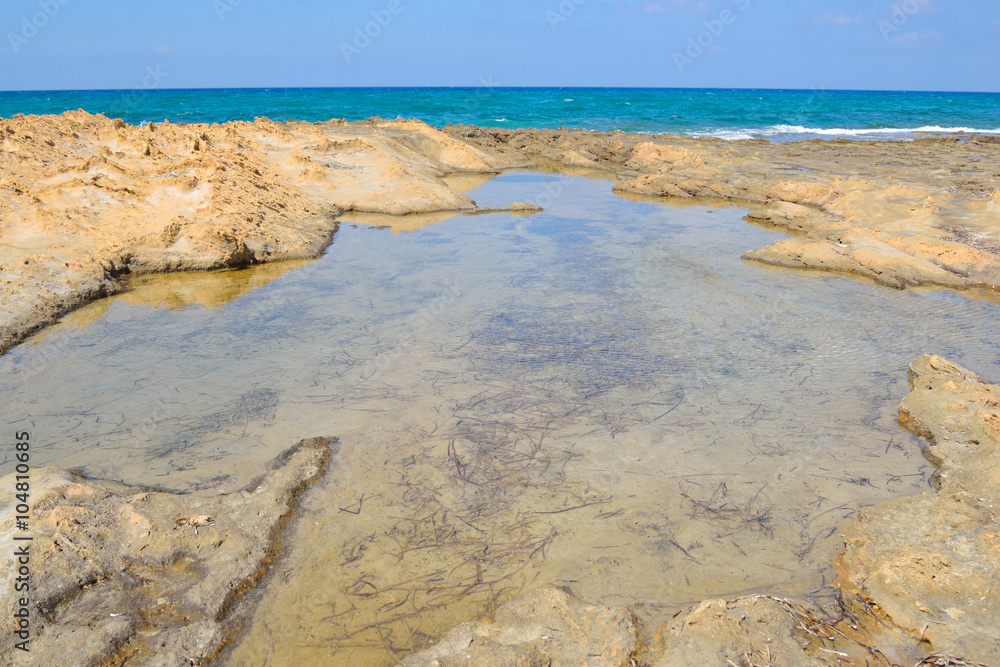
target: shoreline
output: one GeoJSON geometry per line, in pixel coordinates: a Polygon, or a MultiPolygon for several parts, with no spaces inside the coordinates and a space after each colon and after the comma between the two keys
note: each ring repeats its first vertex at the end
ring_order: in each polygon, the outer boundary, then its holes
{"type": "Polygon", "coordinates": [[[0,120],[0,202],[4,304],[0,317],[0,353],[85,303],[121,291],[125,275],[234,267],[319,256],[332,240],[339,216],[349,212],[403,217],[414,213],[475,213],[478,207],[444,180],[449,174],[492,175],[516,169],[599,170],[615,177],[615,192],[673,201],[707,201],[749,206],[748,222],[778,227],[793,236],[745,254],[744,259],[782,267],[825,270],[860,276],[894,288],[923,285],[963,290],[1000,288],[1000,137],[979,137],[960,144],[960,137],[928,138],[906,143],[837,140],[779,143],[584,131],[512,130],[449,126],[440,130],[415,120],[308,123],[238,122],[216,125],[152,124],[140,127],[81,112],[0,120]]]}
{"type": "Polygon", "coordinates": [[[895,288],[923,285],[962,289],[974,287],[996,290],[1000,285],[1000,143],[992,137],[961,144],[957,137],[925,139],[906,144],[895,142],[810,141],[779,145],[761,140],[736,142],[675,136],[656,142],[622,133],[556,132],[542,130],[502,131],[452,125],[444,130],[451,135],[500,152],[562,165],[609,169],[618,175],[614,191],[682,201],[701,199],[749,205],[749,221],[778,227],[794,236],[745,254],[744,259],[791,268],[810,268],[858,275],[895,288]]]}
{"type": "Polygon", "coordinates": [[[339,122],[281,125],[264,120],[220,126],[163,124],[138,127],[81,112],[68,112],[57,117],[39,116],[0,121],[0,203],[4,305],[0,317],[0,353],[82,304],[121,291],[123,275],[231,268],[281,260],[315,258],[329,245],[338,226],[336,216],[350,211],[393,214],[473,211],[477,206],[440,180],[450,172],[496,173],[515,165],[454,141],[422,123],[375,121],[352,125],[339,122]]]}
{"type": "MultiPolygon", "coordinates": [[[[502,131],[453,126],[438,130],[416,120],[277,124],[264,120],[215,126],[165,124],[141,128],[73,111],[62,116],[1,120],[0,212],[5,243],[13,236],[18,243],[2,249],[5,293],[0,352],[76,307],[121,288],[124,275],[231,267],[317,255],[330,243],[341,215],[352,212],[404,217],[416,213],[532,212],[522,204],[483,210],[445,180],[452,173],[491,175],[515,169],[598,170],[615,177],[615,192],[678,202],[704,201],[748,206],[748,222],[777,226],[795,235],[743,257],[775,266],[842,272],[896,288],[996,289],[1000,278],[1000,141],[965,144],[938,139],[911,144],[839,141],[780,144],[673,137],[652,143],[647,135],[546,130],[502,131]],[[965,173],[973,156],[982,176],[965,173]],[[61,154],[57,138],[76,149],[61,154]]],[[[931,607],[926,599],[937,595],[921,564],[938,556],[960,563],[948,544],[926,529],[965,515],[963,540],[975,542],[985,562],[1000,562],[993,526],[1000,482],[992,471],[1000,446],[996,387],[987,387],[975,374],[936,357],[925,357],[911,365],[912,392],[901,408],[901,422],[931,442],[928,459],[940,465],[939,491],[919,498],[921,518],[909,515],[914,499],[885,503],[848,522],[845,554],[840,558],[841,589],[860,596],[845,615],[850,631],[835,623],[808,625],[821,636],[827,625],[856,645],[895,646],[900,655],[919,654],[922,644],[989,662],[1000,658],[982,647],[992,639],[983,629],[1000,622],[962,602],[963,580],[931,607]],[[892,641],[875,642],[885,623],[894,627],[892,641]],[[957,436],[970,431],[979,434],[975,442],[957,436]],[[908,573],[905,587],[892,577],[908,573]],[[921,534],[919,544],[903,538],[921,534]]],[[[759,597],[705,603],[662,632],[662,652],[689,650],[692,631],[724,636],[729,612],[761,616],[778,634],[799,632],[781,623],[809,614],[780,599],[759,597]]],[[[995,571],[976,580],[989,590],[995,571]]],[[[845,651],[836,639],[822,650],[845,651]]],[[[801,660],[820,660],[816,650],[801,660]]]]}
{"type": "Polygon", "coordinates": [[[515,130],[525,128],[615,131],[634,133],[791,141],[819,138],[911,139],[921,134],[1000,133],[994,109],[998,95],[990,92],[787,89],[505,86],[485,76],[475,85],[439,87],[405,87],[181,89],[155,87],[141,90],[27,91],[0,93],[0,116],[11,117],[19,113],[54,114],[82,108],[139,126],[167,118],[173,123],[222,123],[268,116],[277,121],[327,121],[333,113],[355,122],[375,116],[394,119],[419,105],[421,119],[438,128],[450,123],[515,130]]]}

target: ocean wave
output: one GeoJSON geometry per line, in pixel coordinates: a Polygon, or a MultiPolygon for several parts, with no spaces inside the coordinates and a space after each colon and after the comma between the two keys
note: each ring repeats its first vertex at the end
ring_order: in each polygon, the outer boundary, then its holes
{"type": "Polygon", "coordinates": [[[1000,135],[1000,128],[992,129],[985,129],[965,127],[922,126],[913,128],[813,128],[796,125],[776,125],[762,128],[731,128],[707,131],[689,132],[692,137],[713,137],[728,140],[740,140],[779,137],[835,137],[839,138],[890,137],[894,136],[904,138],[923,133],[936,134],[979,134],[1000,135]]]}
{"type": "Polygon", "coordinates": [[[1000,129],[982,129],[963,127],[922,126],[914,128],[809,128],[801,126],[783,125],[779,125],[764,129],[762,133],[779,134],[806,134],[854,136],[885,134],[941,133],[953,134],[957,133],[1000,134],[1000,129]]]}
{"type": "Polygon", "coordinates": [[[717,130],[719,131],[705,132],[701,133],[697,132],[690,134],[694,137],[710,137],[733,141],[740,140],[750,140],[760,138],[760,136],[755,134],[751,134],[749,130],[717,130]]]}

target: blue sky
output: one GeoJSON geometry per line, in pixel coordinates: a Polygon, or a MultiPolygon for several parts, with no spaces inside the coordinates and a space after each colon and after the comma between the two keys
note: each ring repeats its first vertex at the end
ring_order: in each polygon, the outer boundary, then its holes
{"type": "Polygon", "coordinates": [[[151,82],[161,88],[317,86],[475,86],[484,83],[513,86],[636,86],[1000,91],[1000,12],[994,0],[815,1],[741,0],[371,0],[324,2],[309,0],[175,0],[171,2],[108,0],[4,0],[0,8],[0,90],[139,88],[151,82]]]}

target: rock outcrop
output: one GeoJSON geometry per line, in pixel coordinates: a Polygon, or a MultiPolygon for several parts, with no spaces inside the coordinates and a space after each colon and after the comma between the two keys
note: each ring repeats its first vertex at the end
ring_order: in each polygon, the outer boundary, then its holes
{"type": "Polygon", "coordinates": [[[938,652],[957,655],[990,665],[1000,664],[1000,424],[1000,388],[985,384],[976,374],[937,356],[924,356],[910,366],[912,391],[900,406],[900,423],[927,440],[926,456],[939,465],[936,477],[938,490],[919,497],[891,501],[865,511],[845,530],[846,551],[839,560],[840,586],[845,596],[860,595],[876,608],[881,619],[901,629],[938,652]]]}
{"type": "Polygon", "coordinates": [[[636,630],[634,621],[629,611],[590,604],[558,588],[543,587],[500,607],[492,619],[461,624],[448,633],[436,646],[411,655],[401,663],[399,667],[457,667],[461,665],[475,665],[483,667],[627,667],[636,645],[636,630]]]}
{"type": "MultiPolygon", "coordinates": [[[[937,490],[918,497],[898,498],[864,510],[843,527],[844,552],[837,560],[839,597],[837,609],[825,609],[814,604],[766,596],[707,601],[676,615],[635,655],[656,656],[656,667],[691,665],[802,667],[897,665],[976,667],[1000,664],[1000,387],[986,384],[978,375],[941,357],[927,355],[910,366],[911,392],[900,406],[900,424],[927,440],[926,456],[937,465],[937,490]]],[[[550,588],[513,601],[498,613],[496,623],[470,623],[457,627],[436,647],[410,657],[402,666],[456,665],[473,655],[471,664],[528,665],[569,664],[624,664],[615,662],[585,663],[577,651],[588,644],[591,628],[612,626],[603,607],[549,602],[550,588]],[[580,630],[576,646],[545,644],[549,652],[537,654],[536,610],[540,599],[580,630]]]]}
{"type": "MultiPolygon", "coordinates": [[[[143,489],[107,481],[87,480],[65,470],[43,469],[32,471],[29,545],[32,589],[30,593],[31,640],[28,653],[14,648],[18,638],[10,632],[0,633],[0,658],[4,664],[47,666],[67,663],[82,667],[123,663],[178,667],[203,664],[220,650],[233,632],[228,617],[236,602],[262,578],[278,547],[282,527],[293,511],[300,491],[321,477],[336,441],[324,438],[304,441],[276,461],[272,470],[239,493],[211,497],[143,489]]],[[[27,534],[16,530],[13,474],[0,480],[0,547],[8,554],[27,542],[15,542],[14,536],[27,534]]],[[[5,593],[13,590],[14,560],[0,560],[0,584],[5,592],[0,611],[7,619],[13,618],[15,599],[5,593]]]]}
{"type": "Polygon", "coordinates": [[[738,141],[559,130],[511,130],[450,126],[446,133],[500,154],[565,168],[586,167],[611,171],[619,178],[614,188],[619,193],[687,201],[714,200],[749,207],[748,221],[784,228],[796,236],[744,254],[745,259],[779,266],[850,273],[896,288],[921,285],[996,290],[1000,285],[1000,146],[989,138],[960,142],[953,138],[926,138],[911,142],[810,141],[788,144],[759,141],[738,141]]]}
{"type": "MultiPolygon", "coordinates": [[[[747,253],[744,258],[780,266],[848,272],[894,287],[917,285],[996,289],[1000,281],[1000,144],[974,138],[962,144],[948,138],[899,143],[833,141],[780,144],[561,130],[505,130],[451,126],[442,131],[415,120],[308,123],[259,120],[218,125],[160,123],[140,127],[80,111],[55,116],[17,116],[0,123],[0,353],[79,304],[122,289],[125,274],[228,267],[317,255],[331,240],[339,213],[356,212],[394,216],[477,211],[476,204],[447,184],[443,177],[456,173],[489,174],[541,165],[565,169],[599,169],[616,173],[618,192],[686,200],[709,199],[751,207],[748,219],[799,235],[747,253]]],[[[491,211],[532,212],[534,207],[514,206],[491,211]]]]}
{"type": "Polygon", "coordinates": [[[523,160],[505,158],[449,136],[419,121],[372,120],[367,122],[277,123],[264,119],[218,125],[161,123],[140,127],[78,110],[57,116],[17,116],[0,123],[0,353],[78,304],[120,290],[124,274],[231,267],[292,258],[316,257],[328,244],[337,227],[336,215],[349,211],[398,215],[444,211],[476,211],[476,204],[450,187],[441,177],[455,172],[494,173],[526,164],[523,160]]]}

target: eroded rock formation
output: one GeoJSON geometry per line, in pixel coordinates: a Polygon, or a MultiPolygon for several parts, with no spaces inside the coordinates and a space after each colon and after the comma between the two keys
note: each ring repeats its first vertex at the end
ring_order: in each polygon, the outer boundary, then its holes
{"type": "Polygon", "coordinates": [[[337,227],[336,214],[351,211],[396,215],[445,211],[475,211],[476,204],[447,185],[440,177],[453,172],[494,173],[524,164],[459,141],[419,121],[277,123],[264,119],[220,125],[161,123],[139,127],[80,111],[54,116],[18,116],[0,123],[0,352],[78,304],[121,289],[123,274],[208,269],[315,256],[328,244],[337,227]]]}
{"type": "MultiPolygon", "coordinates": [[[[1000,427],[1000,387],[984,383],[975,373],[937,356],[924,356],[910,366],[911,391],[900,407],[900,423],[926,439],[926,456],[938,465],[936,489],[921,496],[895,499],[863,511],[843,527],[845,550],[838,560],[839,609],[827,609],[804,602],[765,596],[707,601],[678,615],[658,630],[651,646],[643,647],[641,658],[658,656],[656,666],[719,665],[793,667],[872,665],[965,666],[1000,665],[1000,427]]],[[[460,654],[474,650],[494,661],[473,664],[533,665],[562,664],[626,665],[617,654],[606,653],[591,663],[578,662],[577,652],[534,654],[535,645],[526,640],[515,650],[492,637],[527,637],[532,624],[526,620],[539,605],[563,615],[560,625],[581,629],[574,652],[590,641],[590,628],[611,624],[604,618],[610,611],[598,605],[551,603],[543,592],[516,599],[489,623],[466,623],[449,634],[437,647],[410,657],[403,665],[458,665],[460,654]]]]}
{"type": "Polygon", "coordinates": [[[499,608],[494,618],[458,625],[435,646],[410,656],[400,663],[400,667],[456,667],[469,664],[484,667],[506,667],[515,665],[563,667],[624,667],[628,665],[636,643],[635,621],[628,611],[588,603],[558,588],[542,587],[499,608]]]}
{"type": "Polygon", "coordinates": [[[995,289],[1000,286],[1000,143],[994,137],[974,137],[962,143],[958,138],[924,138],[911,142],[809,141],[789,144],[583,131],[545,130],[508,130],[453,126],[444,131],[484,149],[561,168],[591,168],[611,171],[617,176],[616,192],[685,201],[716,200],[750,207],[749,221],[777,226],[796,235],[746,254],[744,258],[780,266],[847,272],[896,288],[919,285],[995,289]]]}
{"type": "MultiPolygon", "coordinates": [[[[32,471],[30,542],[31,568],[31,639],[28,653],[13,647],[18,638],[11,632],[0,633],[0,656],[5,664],[48,666],[67,663],[82,667],[130,662],[135,664],[173,666],[203,664],[220,650],[233,632],[227,616],[235,603],[260,580],[277,551],[282,527],[293,510],[300,492],[322,475],[335,442],[324,437],[304,441],[274,463],[274,468],[241,492],[218,496],[201,496],[144,489],[107,481],[87,480],[65,470],[43,469],[32,471]]],[[[13,474],[0,480],[0,546],[6,554],[14,551],[17,532],[14,516],[13,474]]],[[[13,618],[15,599],[6,592],[13,591],[14,561],[8,557],[0,561],[0,584],[5,592],[0,610],[6,620],[13,618]]]]}
{"type": "Polygon", "coordinates": [[[936,477],[939,489],[919,497],[894,500],[865,511],[845,530],[846,551],[839,560],[841,590],[847,597],[858,593],[876,607],[880,617],[940,652],[960,655],[989,665],[1000,664],[1000,452],[1000,387],[988,385],[972,372],[936,356],[924,356],[910,366],[912,390],[900,407],[901,424],[928,440],[926,455],[939,465],[936,477]]]}

